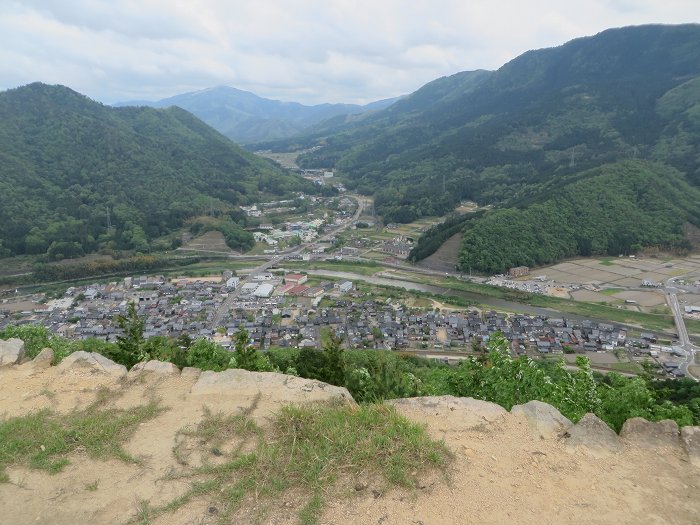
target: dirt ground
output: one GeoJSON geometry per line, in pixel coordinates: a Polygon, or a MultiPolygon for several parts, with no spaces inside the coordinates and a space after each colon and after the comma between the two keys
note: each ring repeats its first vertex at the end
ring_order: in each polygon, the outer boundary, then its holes
{"type": "MultiPolygon", "coordinates": [[[[427,425],[433,438],[443,439],[455,456],[449,472],[428,474],[414,490],[389,490],[374,480],[368,480],[366,489],[344,482],[345,491],[327,493],[328,505],[319,523],[331,525],[382,524],[579,524],[698,524],[700,513],[700,471],[674,450],[627,447],[620,454],[601,456],[587,449],[569,450],[560,439],[542,439],[524,419],[507,413],[494,417],[437,406],[429,411],[402,409],[409,418],[427,425]]],[[[91,460],[79,451],[69,457],[70,463],[63,472],[53,475],[22,468],[9,468],[11,484],[0,484],[0,522],[6,525],[31,525],[120,524],[134,518],[145,500],[156,506],[180,495],[189,487],[185,481],[165,481],[166,475],[178,467],[172,452],[178,429],[198,423],[205,407],[232,413],[251,406],[256,396],[262,396],[251,416],[263,426],[268,415],[282,404],[309,397],[302,389],[270,388],[262,391],[241,386],[223,394],[192,393],[193,378],[117,380],[80,370],[59,375],[55,369],[32,374],[17,368],[0,370],[0,419],[47,407],[64,413],[92,402],[101,384],[115,391],[113,404],[119,407],[137,406],[156,396],[169,408],[155,419],[142,424],[125,449],[142,460],[140,464],[91,460]]],[[[200,497],[177,511],[148,522],[163,525],[220,523],[209,497],[200,497]]],[[[275,508],[261,523],[296,524],[299,495],[290,494],[268,504],[275,508]]],[[[255,508],[263,503],[250,499],[230,523],[255,523],[255,508]]]]}
{"type": "Polygon", "coordinates": [[[223,253],[228,254],[234,253],[228,246],[222,233],[218,231],[210,231],[192,239],[181,247],[180,250],[195,251],[223,253]]]}
{"type": "Polygon", "coordinates": [[[425,259],[419,262],[418,266],[438,271],[453,272],[457,264],[462,235],[459,233],[454,235],[442,244],[437,251],[425,259]]]}

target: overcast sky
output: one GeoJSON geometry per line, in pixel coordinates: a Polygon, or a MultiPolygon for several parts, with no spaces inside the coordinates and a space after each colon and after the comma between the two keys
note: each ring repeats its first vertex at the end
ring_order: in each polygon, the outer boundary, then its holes
{"type": "Polygon", "coordinates": [[[271,98],[309,103],[332,102],[365,102],[409,93],[435,78],[465,70],[495,69],[527,50],[553,46],[612,27],[650,23],[677,23],[700,22],[700,0],[249,0],[0,0],[0,90],[36,81],[63,84],[105,103],[137,99],[153,100],[217,85],[229,85],[271,98]]]}

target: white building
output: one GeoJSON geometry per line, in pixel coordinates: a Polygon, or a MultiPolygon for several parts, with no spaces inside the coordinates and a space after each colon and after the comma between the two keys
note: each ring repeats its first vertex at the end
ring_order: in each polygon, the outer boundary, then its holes
{"type": "Polygon", "coordinates": [[[268,281],[273,279],[273,275],[268,272],[264,272],[259,274],[253,275],[252,279],[255,281],[268,281]]]}
{"type": "Polygon", "coordinates": [[[353,283],[350,281],[343,281],[334,285],[341,293],[345,293],[351,291],[353,288],[353,283]]]}
{"type": "Polygon", "coordinates": [[[236,289],[240,283],[240,278],[238,277],[230,277],[226,282],[226,287],[234,289],[236,289]]]}
{"type": "Polygon", "coordinates": [[[270,297],[274,289],[273,285],[269,283],[264,283],[259,285],[253,293],[254,296],[262,298],[266,298],[270,297]]]}

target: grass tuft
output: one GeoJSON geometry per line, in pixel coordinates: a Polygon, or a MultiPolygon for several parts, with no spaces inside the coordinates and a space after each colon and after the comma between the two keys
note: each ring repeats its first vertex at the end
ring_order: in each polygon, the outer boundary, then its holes
{"type": "Polygon", "coordinates": [[[57,414],[49,410],[43,410],[19,417],[0,422],[0,482],[10,481],[4,469],[11,465],[20,465],[47,471],[52,474],[58,473],[69,463],[67,456],[78,448],[83,449],[91,457],[97,459],[117,458],[129,462],[136,462],[121,446],[133,435],[139,424],[154,417],[162,411],[155,401],[146,405],[125,410],[113,409],[100,409],[98,404],[93,404],[85,409],[67,414],[57,414]]]}
{"type": "Polygon", "coordinates": [[[188,492],[158,510],[171,513],[198,496],[207,495],[218,500],[222,510],[219,517],[225,521],[241,506],[252,501],[275,501],[282,492],[302,490],[306,498],[299,511],[299,522],[305,525],[317,523],[324,507],[324,498],[340,478],[355,478],[382,479],[390,486],[417,487],[420,476],[430,469],[445,469],[452,456],[444,444],[430,439],[423,426],[410,422],[390,407],[381,404],[357,406],[318,403],[313,405],[283,407],[270,421],[269,430],[265,432],[244,414],[229,416],[207,412],[195,429],[182,431],[183,435],[194,439],[211,452],[216,448],[218,456],[226,438],[255,438],[254,446],[243,453],[241,445],[218,463],[207,462],[178,477],[192,477],[193,483],[188,492]]]}

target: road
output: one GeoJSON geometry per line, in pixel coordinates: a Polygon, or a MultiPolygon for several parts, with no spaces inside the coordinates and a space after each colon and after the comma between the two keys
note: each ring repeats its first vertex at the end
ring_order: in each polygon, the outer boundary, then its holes
{"type": "Polygon", "coordinates": [[[340,225],[332,229],[327,233],[315,240],[301,244],[293,248],[285,250],[259,265],[251,270],[244,279],[241,280],[238,286],[221,304],[214,313],[208,325],[211,330],[220,327],[224,317],[228,312],[239,296],[243,285],[249,282],[254,275],[261,273],[278,264],[288,256],[300,254],[304,249],[311,249],[317,244],[328,240],[349,227],[361,216],[364,210],[364,199],[351,196],[358,204],[357,208],[353,216],[347,219],[340,225]]]}
{"type": "Polygon", "coordinates": [[[664,290],[666,294],[668,304],[671,309],[673,314],[679,341],[679,345],[684,351],[686,355],[685,361],[680,365],[680,369],[686,376],[700,382],[700,379],[692,374],[688,367],[695,362],[695,355],[700,349],[691,343],[683,317],[682,309],[678,300],[677,294],[680,289],[675,282],[676,277],[668,280],[664,290]]]}

